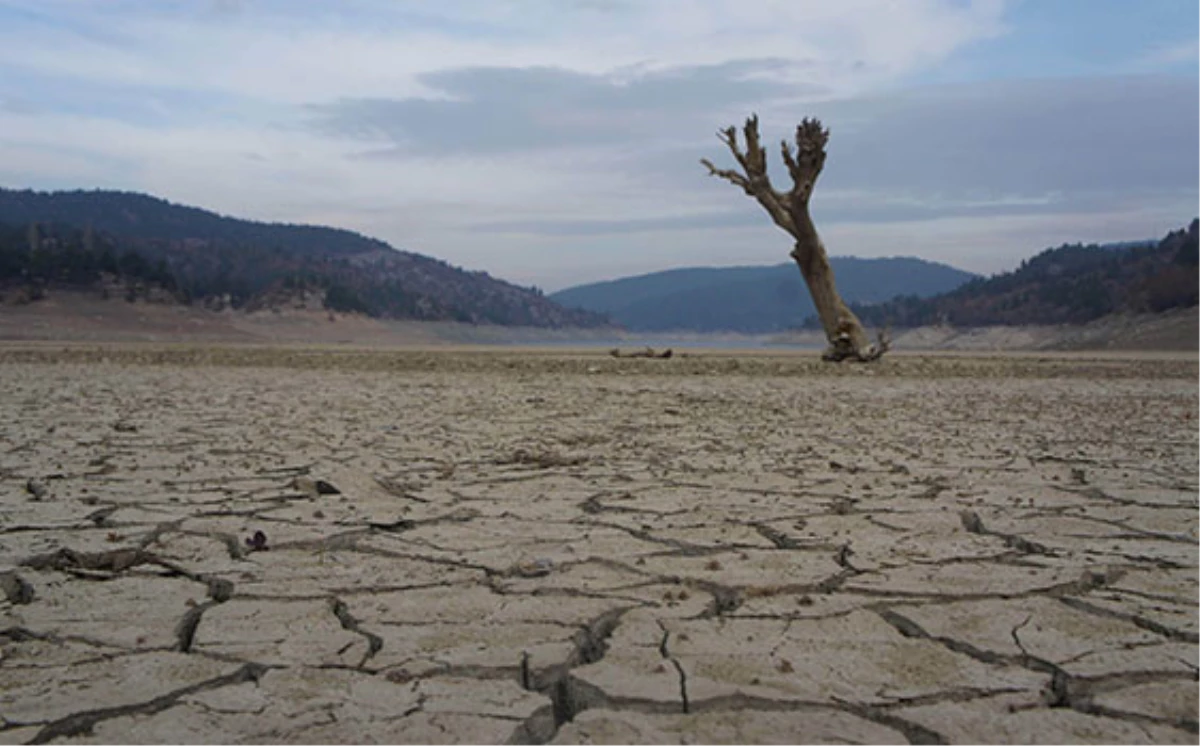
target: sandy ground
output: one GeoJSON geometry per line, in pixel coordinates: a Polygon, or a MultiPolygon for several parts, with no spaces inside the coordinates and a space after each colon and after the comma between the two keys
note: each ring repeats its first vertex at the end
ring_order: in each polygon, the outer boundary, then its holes
{"type": "Polygon", "coordinates": [[[473,742],[1070,742],[1197,743],[1197,363],[1194,355],[1148,359],[1082,356],[893,356],[874,366],[824,366],[811,355],[696,354],[670,360],[617,360],[598,352],[398,351],[200,346],[6,345],[0,353],[0,742],[473,742]]]}
{"type": "Polygon", "coordinates": [[[927,327],[899,332],[895,341],[897,349],[935,350],[1129,350],[1136,351],[1155,350],[1196,351],[1200,346],[1200,319],[1195,308],[1172,310],[1161,314],[1107,316],[1084,325],[1024,327],[988,327],[976,329],[958,329],[939,327],[927,327]]]}

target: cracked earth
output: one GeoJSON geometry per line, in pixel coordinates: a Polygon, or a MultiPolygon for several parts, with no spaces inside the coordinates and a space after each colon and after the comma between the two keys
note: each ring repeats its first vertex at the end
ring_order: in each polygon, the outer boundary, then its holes
{"type": "Polygon", "coordinates": [[[877,366],[829,367],[802,355],[619,360],[599,354],[107,347],[8,347],[0,356],[0,742],[519,742],[1120,742],[1197,743],[1197,361],[893,356],[877,366]]]}

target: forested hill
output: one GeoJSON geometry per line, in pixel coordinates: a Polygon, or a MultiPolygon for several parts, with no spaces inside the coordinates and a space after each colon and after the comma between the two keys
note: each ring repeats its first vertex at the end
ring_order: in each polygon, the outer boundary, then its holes
{"type": "Polygon", "coordinates": [[[127,265],[136,269],[142,263],[183,302],[255,307],[292,294],[320,294],[328,308],[393,318],[551,327],[590,327],[608,324],[604,315],[562,307],[535,289],[516,286],[481,272],[464,270],[427,256],[393,249],[388,244],[350,231],[327,227],[266,223],[238,219],[136,193],[109,191],[42,192],[0,189],[0,231],[6,238],[0,249],[0,285],[29,285],[35,297],[51,285],[86,284],[82,278],[96,276],[100,256],[85,255],[101,243],[118,259],[128,254],[140,257],[127,265]]]}
{"type": "Polygon", "coordinates": [[[289,253],[304,256],[334,255],[347,256],[390,247],[384,242],[346,230],[329,227],[259,222],[224,216],[199,208],[176,204],[142,193],[97,190],[87,191],[36,192],[0,189],[0,222],[21,225],[37,222],[90,227],[96,231],[135,241],[184,241],[200,239],[215,243],[246,244],[262,246],[285,246],[289,253]]]}
{"type": "MultiPolygon", "coordinates": [[[[677,269],[573,287],[549,296],[564,305],[608,314],[617,322],[633,330],[656,331],[664,330],[729,331],[748,333],[774,332],[796,327],[815,309],[795,263],[764,266],[677,269]]],[[[954,288],[977,276],[946,265],[908,257],[870,259],[834,256],[831,260],[840,292],[849,301],[872,302],[886,300],[901,294],[933,295],[954,288]]]]}
{"type": "MultiPolygon", "coordinates": [[[[947,293],[925,298],[903,297],[879,304],[850,304],[865,325],[907,328],[936,324],[967,326],[1084,323],[1115,312],[1159,312],[1198,304],[1198,221],[1194,219],[1187,228],[1173,231],[1160,240],[1104,245],[1066,245],[1046,250],[1020,264],[1018,269],[986,279],[977,279],[947,293]]],[[[819,326],[817,319],[809,318],[805,325],[819,326]]]]}

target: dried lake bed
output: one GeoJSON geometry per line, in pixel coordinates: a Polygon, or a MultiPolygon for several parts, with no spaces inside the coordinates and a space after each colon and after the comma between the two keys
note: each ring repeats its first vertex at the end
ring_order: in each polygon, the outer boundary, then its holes
{"type": "Polygon", "coordinates": [[[616,359],[597,351],[10,344],[0,354],[0,742],[408,742],[441,743],[544,742],[1122,742],[1197,742],[1198,365],[1193,356],[895,355],[874,366],[829,366],[810,353],[695,352],[666,360],[616,359]]]}

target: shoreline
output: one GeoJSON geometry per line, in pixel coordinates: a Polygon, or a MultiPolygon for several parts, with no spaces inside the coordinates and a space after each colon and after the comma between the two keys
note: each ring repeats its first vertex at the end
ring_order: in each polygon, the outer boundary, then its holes
{"type": "MultiPolygon", "coordinates": [[[[357,315],[293,309],[249,312],[208,310],[186,306],[102,299],[83,293],[61,292],[30,305],[0,305],[0,342],[282,345],[294,344],[357,348],[493,347],[500,349],[529,348],[602,350],[651,348],[696,351],[735,350],[763,354],[778,350],[784,353],[818,353],[826,346],[822,332],[812,330],[755,334],[678,331],[635,332],[610,328],[562,329],[476,325],[452,322],[375,319],[357,315]]],[[[1155,315],[1106,317],[1083,325],[961,328],[931,327],[892,330],[892,355],[903,352],[956,351],[976,352],[1125,351],[1169,351],[1200,354],[1200,322],[1196,307],[1155,315]]]]}

